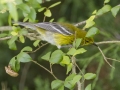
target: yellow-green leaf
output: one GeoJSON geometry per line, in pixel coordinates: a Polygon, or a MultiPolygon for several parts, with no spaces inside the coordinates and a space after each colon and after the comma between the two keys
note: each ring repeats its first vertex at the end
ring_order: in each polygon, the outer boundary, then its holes
{"type": "Polygon", "coordinates": [[[46,9],[46,12],[45,10],[44,15],[47,17],[51,17],[52,15],[51,11],[49,10],[51,9],[46,9]]]}
{"type": "Polygon", "coordinates": [[[20,34],[19,39],[21,42],[22,43],[26,42],[25,41],[24,37],[25,36],[21,35],[20,34]]]}
{"type": "Polygon", "coordinates": [[[55,7],[56,6],[60,4],[62,2],[58,1],[60,2],[57,2],[48,7],[49,8],[55,7]]]}
{"type": "Polygon", "coordinates": [[[116,6],[112,8],[111,11],[113,16],[115,17],[120,9],[120,6],[116,6]]]}

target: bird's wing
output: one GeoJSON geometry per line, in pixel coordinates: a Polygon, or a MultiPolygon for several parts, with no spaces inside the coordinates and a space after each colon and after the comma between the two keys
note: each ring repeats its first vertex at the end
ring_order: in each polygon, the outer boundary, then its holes
{"type": "Polygon", "coordinates": [[[69,28],[66,28],[59,24],[54,22],[43,22],[34,24],[36,26],[43,29],[47,30],[51,32],[60,33],[64,35],[72,35],[74,33],[71,31],[67,29],[69,28]]]}

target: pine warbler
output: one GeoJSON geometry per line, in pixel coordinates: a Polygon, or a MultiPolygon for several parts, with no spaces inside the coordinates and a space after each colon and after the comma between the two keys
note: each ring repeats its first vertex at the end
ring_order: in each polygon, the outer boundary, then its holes
{"type": "Polygon", "coordinates": [[[36,30],[40,35],[40,39],[48,42],[49,43],[53,44],[51,45],[55,45],[59,48],[61,48],[61,46],[65,45],[69,45],[73,43],[74,40],[78,38],[82,38],[81,46],[82,45],[86,45],[90,44],[94,42],[92,37],[85,37],[87,32],[78,28],[71,24],[65,23],[48,22],[34,23],[36,24],[32,23],[26,23],[22,22],[18,22],[16,23],[27,28],[29,28],[33,30],[36,30]]]}

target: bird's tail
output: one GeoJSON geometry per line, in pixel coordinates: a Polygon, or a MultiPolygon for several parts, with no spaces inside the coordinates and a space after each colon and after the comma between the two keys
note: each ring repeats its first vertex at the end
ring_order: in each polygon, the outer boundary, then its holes
{"type": "Polygon", "coordinates": [[[30,23],[22,22],[14,22],[12,23],[17,24],[23,26],[27,28],[29,28],[33,30],[36,30],[37,28],[34,23],[30,23]]]}

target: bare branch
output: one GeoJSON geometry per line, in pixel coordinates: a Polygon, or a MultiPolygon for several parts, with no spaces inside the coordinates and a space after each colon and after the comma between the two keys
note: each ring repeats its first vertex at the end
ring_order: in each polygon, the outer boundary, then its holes
{"type": "Polygon", "coordinates": [[[120,43],[120,41],[116,40],[117,41],[105,41],[99,42],[95,42],[97,45],[102,44],[107,44],[116,43],[120,43]]]}
{"type": "MultiPolygon", "coordinates": [[[[76,23],[74,26],[78,27],[79,26],[86,24],[86,20],[84,20],[84,21],[76,23]]],[[[105,14],[105,13],[101,15],[98,15],[94,18],[97,18],[105,14]]],[[[120,4],[119,4],[115,6],[120,6],[120,4]]]]}
{"type": "Polygon", "coordinates": [[[6,37],[0,38],[0,41],[7,40],[11,38],[11,36],[6,37]]]}
{"type": "Polygon", "coordinates": [[[0,31],[11,31],[12,30],[12,26],[2,26],[1,28],[0,26],[0,31]]]}

